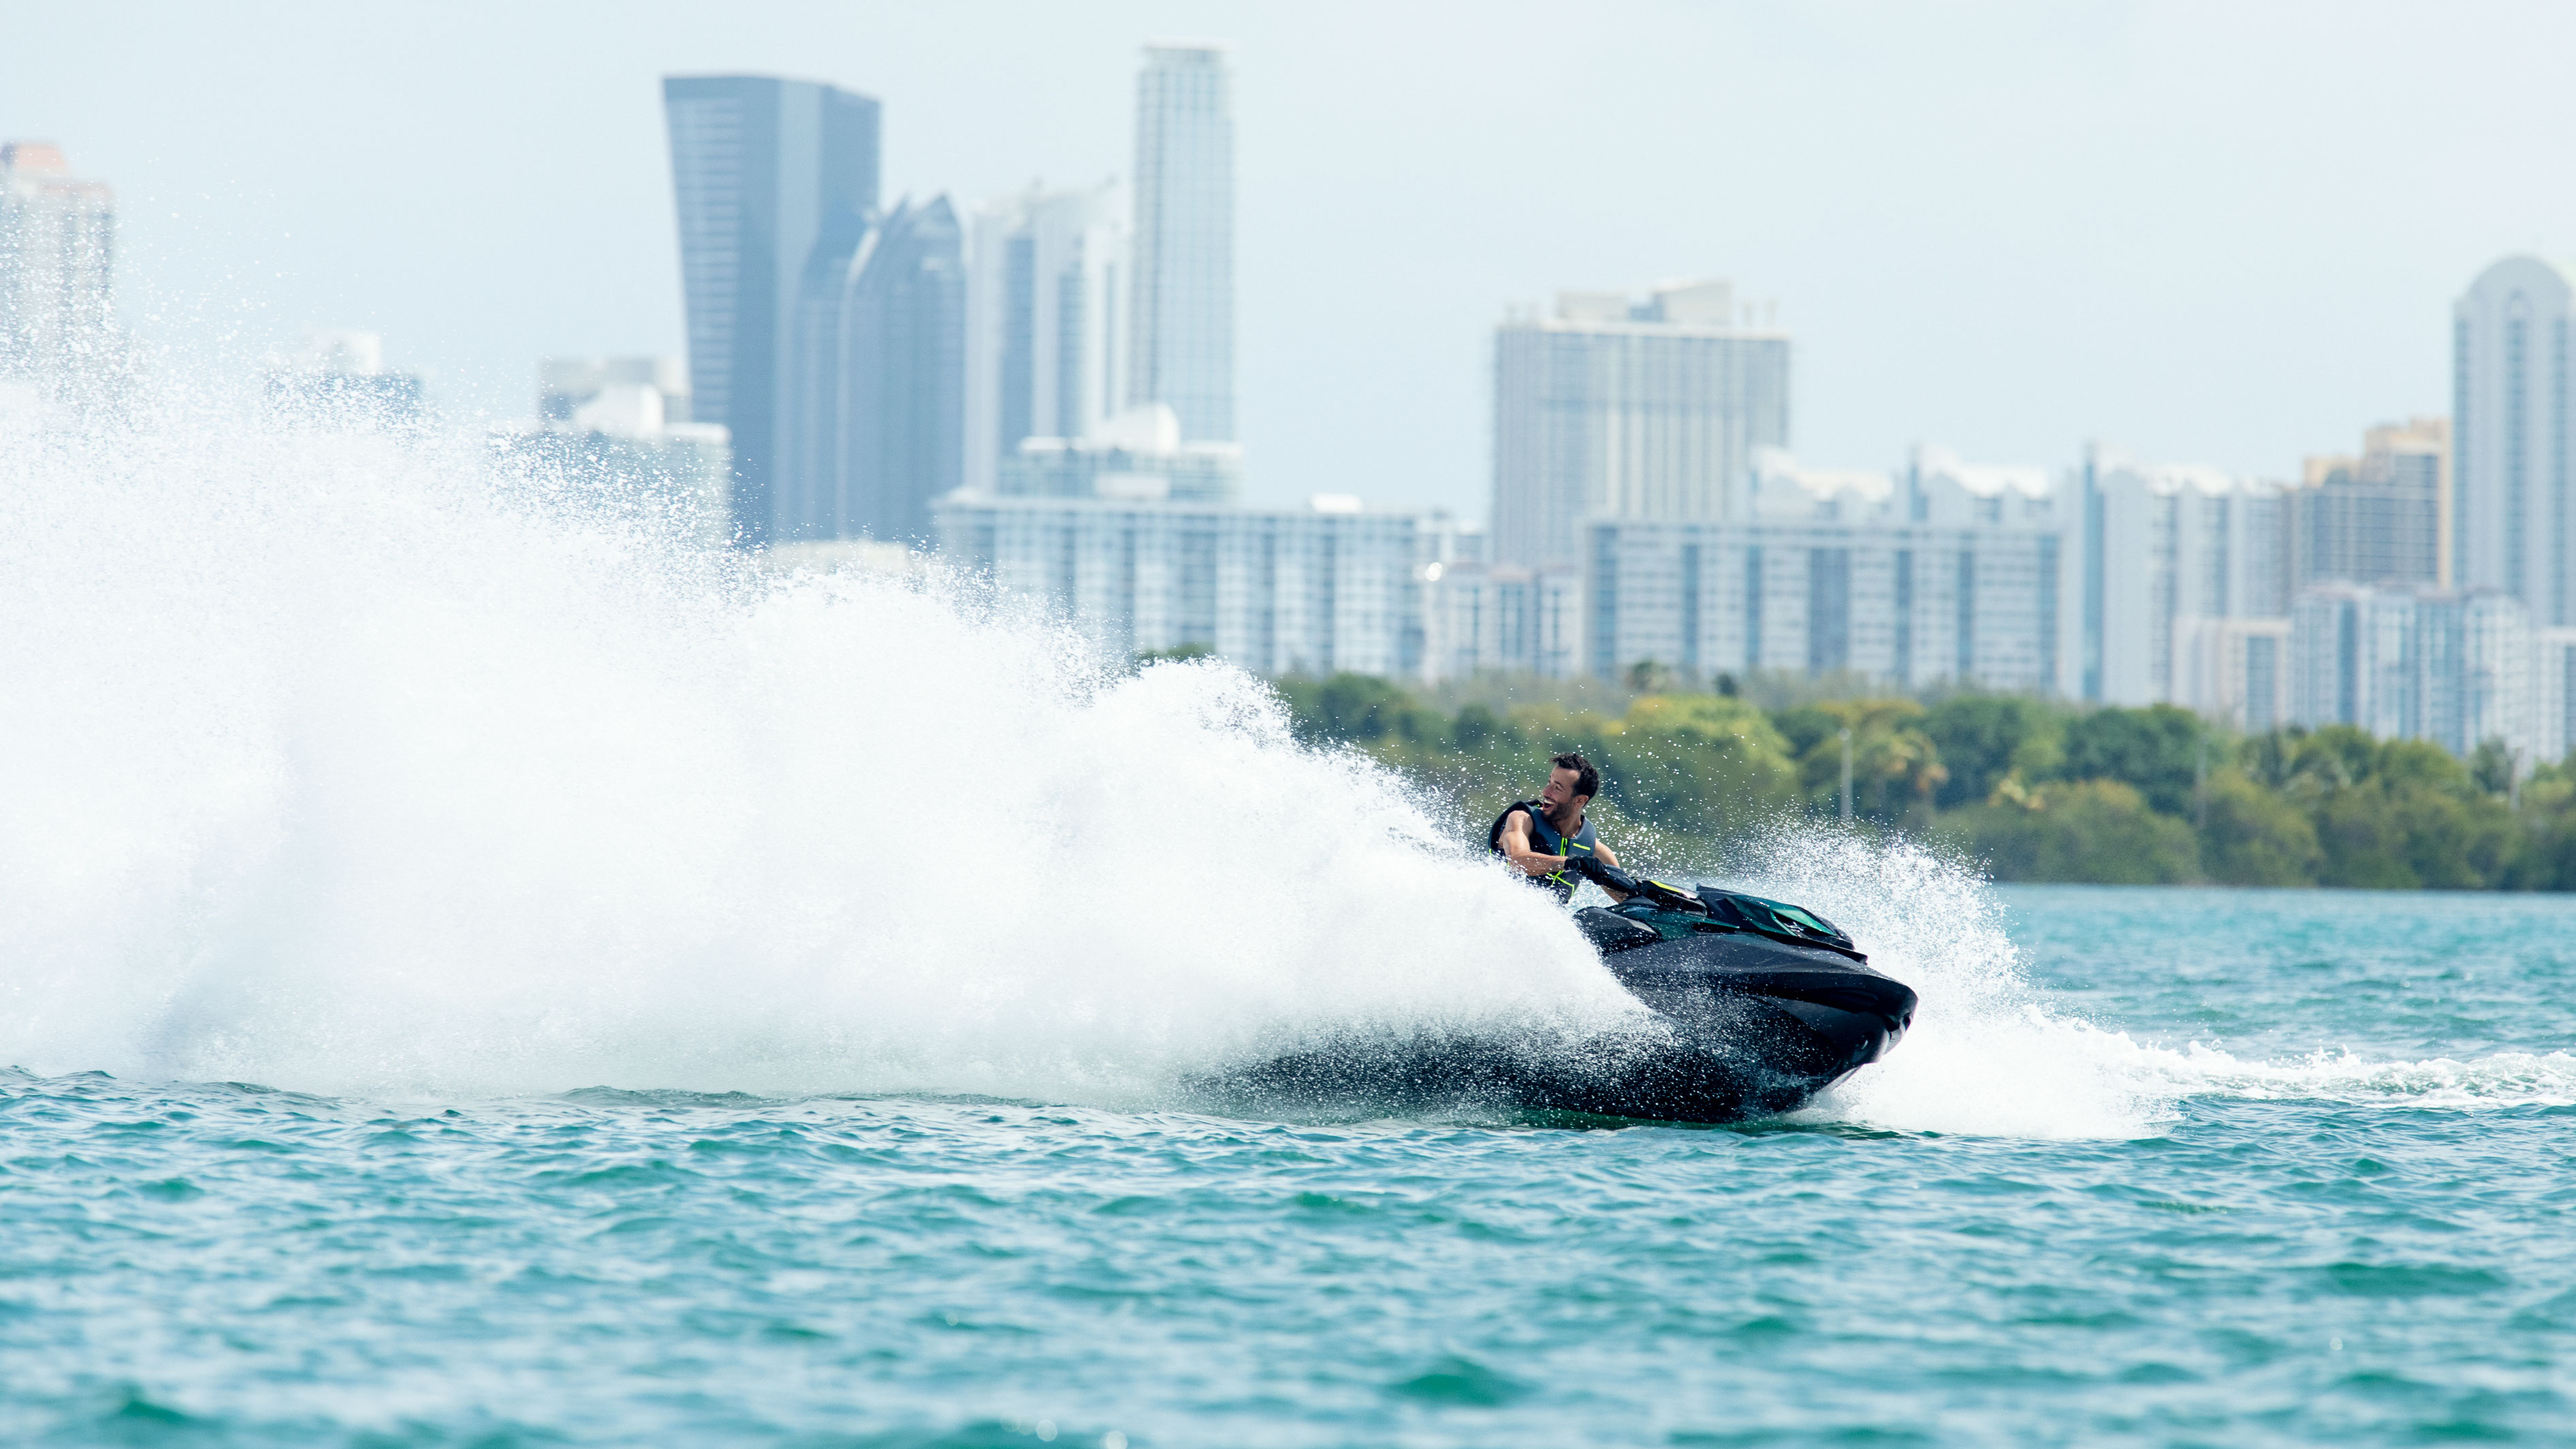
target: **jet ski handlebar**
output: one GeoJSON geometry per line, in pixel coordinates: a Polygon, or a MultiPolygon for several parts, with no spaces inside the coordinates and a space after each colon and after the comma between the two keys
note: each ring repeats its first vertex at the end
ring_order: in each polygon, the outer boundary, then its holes
{"type": "Polygon", "coordinates": [[[1745,930],[1797,945],[1820,946],[1866,963],[1867,957],[1858,950],[1852,938],[1827,920],[1802,907],[1708,887],[1696,894],[1658,881],[1636,877],[1589,856],[1569,858],[1569,867],[1594,883],[1659,909],[1705,916],[1723,929],[1745,930]]]}
{"type": "Polygon", "coordinates": [[[1625,896],[1641,896],[1658,906],[1673,910],[1707,914],[1709,907],[1696,895],[1656,881],[1635,877],[1594,857],[1586,856],[1569,857],[1569,863],[1584,877],[1607,890],[1614,890],[1625,896]]]}

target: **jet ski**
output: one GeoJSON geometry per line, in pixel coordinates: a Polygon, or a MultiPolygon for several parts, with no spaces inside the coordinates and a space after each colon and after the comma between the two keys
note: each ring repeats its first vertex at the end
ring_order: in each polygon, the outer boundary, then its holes
{"type": "Polygon", "coordinates": [[[1628,897],[1615,906],[1579,908],[1572,917],[1619,983],[1657,1016],[1656,1029],[1605,1040],[1538,1046],[1461,1037],[1345,1043],[1283,1056],[1223,1080],[1224,1096],[1261,1107],[1353,1102],[1384,1110],[1496,1107],[1603,1117],[1721,1124],[1786,1113],[1890,1051],[1908,1029],[1917,1005],[1916,992],[1873,969],[1848,935],[1803,907],[1702,885],[1686,890],[1580,859],[1585,876],[1628,897]]]}

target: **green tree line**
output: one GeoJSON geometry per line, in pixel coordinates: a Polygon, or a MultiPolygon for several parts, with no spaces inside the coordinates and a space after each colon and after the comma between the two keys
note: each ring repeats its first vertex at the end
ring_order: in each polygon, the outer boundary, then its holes
{"type": "Polygon", "coordinates": [[[1621,709],[1467,702],[1453,712],[1379,678],[1348,674],[1276,681],[1300,739],[1353,746],[1435,787],[1478,822],[1543,785],[1546,755],[1572,748],[1596,763],[1604,782],[1597,807],[1630,855],[1648,860],[1665,848],[1699,853],[1786,811],[1839,813],[1844,729],[1851,732],[1853,814],[1870,827],[1943,840],[2009,881],[2576,890],[2576,759],[2541,766],[2518,782],[2502,745],[2490,741],[2465,762],[2427,741],[2377,739],[2344,725],[2237,736],[2175,706],[2079,708],[2028,697],[1964,694],[1927,703],[1901,697],[1831,700],[1767,709],[1729,693],[1657,692],[1630,698],[1621,709]]]}

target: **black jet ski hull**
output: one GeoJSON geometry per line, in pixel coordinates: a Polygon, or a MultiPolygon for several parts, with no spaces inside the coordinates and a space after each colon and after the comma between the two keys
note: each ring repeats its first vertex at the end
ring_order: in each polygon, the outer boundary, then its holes
{"type": "Polygon", "coordinates": [[[1350,1109],[1399,1112],[1493,1107],[1671,1121],[1722,1123],[1787,1113],[1888,1051],[1907,1029],[1916,1006],[1915,992],[1868,967],[1855,953],[1791,944],[1747,932],[1695,933],[1665,939],[1605,910],[1576,913],[1618,981],[1660,1018],[1658,1030],[1568,1044],[1538,1044],[1456,1036],[1346,1042],[1280,1057],[1212,1084],[1237,1105],[1272,1110],[1350,1109]]]}
{"type": "Polygon", "coordinates": [[[1850,954],[1739,932],[1693,934],[1622,949],[1603,941],[1605,963],[1622,985],[1672,1026],[1674,1038],[1646,1079],[1621,1084],[1634,1104],[1659,1109],[1618,1114],[1723,1121],[1795,1110],[1824,1089],[1886,1054],[1910,1027],[1917,995],[1850,954]]]}

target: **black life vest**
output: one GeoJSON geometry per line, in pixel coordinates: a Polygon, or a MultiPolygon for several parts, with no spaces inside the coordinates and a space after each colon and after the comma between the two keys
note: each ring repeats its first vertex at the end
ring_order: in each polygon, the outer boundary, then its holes
{"type": "MultiPolygon", "coordinates": [[[[1499,857],[1505,854],[1500,844],[1501,830],[1514,812],[1526,812],[1530,818],[1532,845],[1539,854],[1572,856],[1596,854],[1597,841],[1588,813],[1579,831],[1570,838],[1559,832],[1547,821],[1543,805],[1537,801],[1521,801],[1508,806],[1489,827],[1488,847],[1499,857]]],[[[1569,901],[1581,876],[1571,869],[1562,869],[1549,875],[1526,877],[1532,885],[1552,891],[1562,903],[1569,901]]]]}

